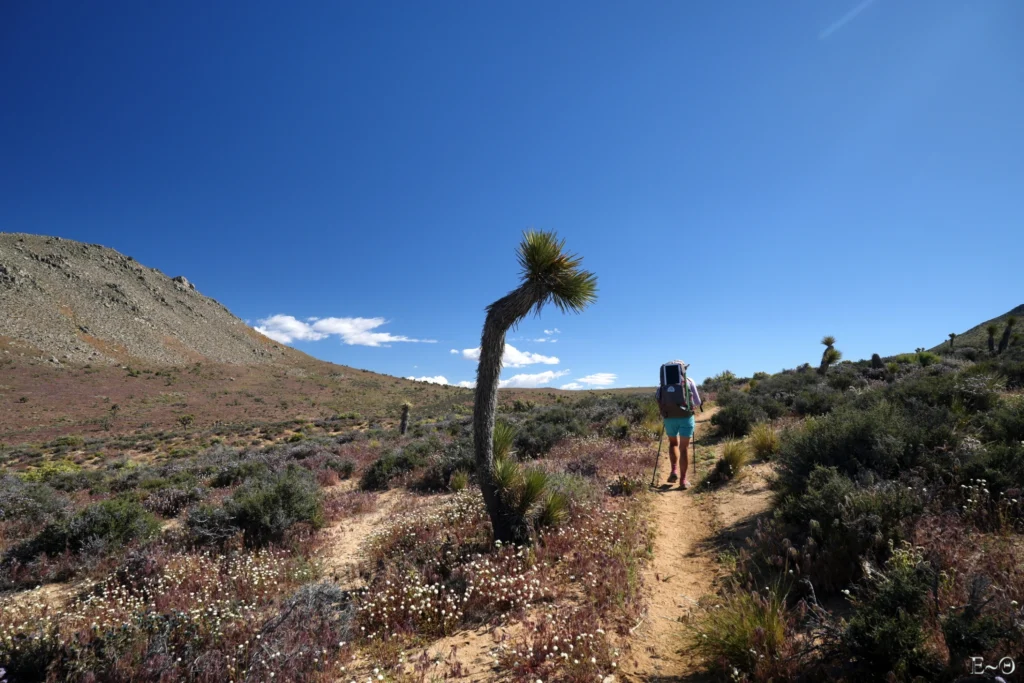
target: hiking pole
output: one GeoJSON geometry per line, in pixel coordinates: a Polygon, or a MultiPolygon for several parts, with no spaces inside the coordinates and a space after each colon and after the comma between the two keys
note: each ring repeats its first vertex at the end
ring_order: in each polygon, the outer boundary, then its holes
{"type": "Polygon", "coordinates": [[[655,488],[656,476],[657,470],[660,459],[660,455],[661,447],[664,435],[664,428],[663,426],[659,440],[658,452],[657,454],[653,472],[650,486],[655,488]]]}

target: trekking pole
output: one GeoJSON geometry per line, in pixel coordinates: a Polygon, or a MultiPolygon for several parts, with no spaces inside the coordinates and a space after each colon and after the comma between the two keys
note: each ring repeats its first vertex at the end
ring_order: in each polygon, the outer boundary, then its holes
{"type": "Polygon", "coordinates": [[[664,428],[663,426],[659,440],[658,452],[657,454],[653,472],[650,486],[653,488],[655,486],[657,469],[660,459],[660,455],[661,447],[664,435],[664,428]]]}

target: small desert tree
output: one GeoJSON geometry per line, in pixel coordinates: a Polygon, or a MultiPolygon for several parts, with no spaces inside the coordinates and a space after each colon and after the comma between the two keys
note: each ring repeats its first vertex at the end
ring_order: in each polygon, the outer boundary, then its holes
{"type": "Polygon", "coordinates": [[[998,346],[998,351],[1000,354],[1004,352],[1009,345],[1012,336],[1012,332],[1016,322],[1016,319],[1013,315],[1006,319],[1006,325],[998,346]]]}
{"type": "Polygon", "coordinates": [[[988,348],[991,354],[995,354],[996,350],[995,343],[995,335],[998,330],[998,326],[994,323],[991,323],[986,326],[986,330],[988,337],[988,348]]]}
{"type": "Polygon", "coordinates": [[[841,352],[834,348],[835,338],[831,335],[823,337],[821,343],[826,346],[818,371],[822,375],[826,374],[829,367],[840,360],[842,356],[841,352]]]}
{"type": "Polygon", "coordinates": [[[482,333],[473,418],[475,456],[479,481],[496,540],[521,544],[530,543],[529,520],[501,498],[494,479],[494,432],[498,389],[507,332],[533,310],[538,316],[545,304],[552,303],[563,312],[581,312],[597,299],[596,276],[580,268],[581,258],[564,252],[564,240],[558,240],[553,232],[527,231],[518,249],[521,282],[518,288],[488,306],[482,333]]]}
{"type": "Polygon", "coordinates": [[[949,333],[949,345],[951,349],[954,348],[954,341],[956,337],[956,333],[949,333]]]}

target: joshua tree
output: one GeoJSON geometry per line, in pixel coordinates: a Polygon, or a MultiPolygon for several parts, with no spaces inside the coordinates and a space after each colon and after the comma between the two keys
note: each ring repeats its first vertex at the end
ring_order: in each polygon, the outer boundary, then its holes
{"type": "Polygon", "coordinates": [[[496,540],[523,544],[530,543],[528,520],[500,497],[494,478],[494,447],[493,440],[499,376],[501,372],[506,332],[533,310],[538,316],[545,304],[552,303],[563,312],[581,312],[597,299],[596,275],[580,269],[581,258],[563,252],[564,240],[559,240],[553,232],[527,231],[519,246],[517,256],[521,270],[519,287],[488,306],[482,333],[473,418],[475,456],[479,481],[496,540]]]}
{"type": "Polygon", "coordinates": [[[998,352],[1001,354],[1009,345],[1012,334],[1013,327],[1015,327],[1016,319],[1013,315],[1006,319],[1006,325],[998,346],[998,352]]]}
{"type": "Polygon", "coordinates": [[[873,353],[871,359],[871,367],[875,369],[883,369],[885,366],[879,354],[873,353]]]}
{"type": "Polygon", "coordinates": [[[400,434],[404,436],[407,432],[411,404],[407,402],[402,404],[402,410],[399,431],[400,429],[400,434]]]}
{"type": "Polygon", "coordinates": [[[951,349],[954,348],[954,341],[956,337],[956,333],[949,333],[949,344],[951,349]]]}
{"type": "Polygon", "coordinates": [[[995,345],[995,335],[998,330],[996,323],[991,323],[986,326],[986,331],[988,335],[988,346],[990,353],[995,354],[996,350],[995,345]]]}
{"type": "Polygon", "coordinates": [[[840,360],[842,356],[840,351],[836,350],[834,346],[836,339],[832,336],[825,336],[820,342],[826,346],[818,372],[823,375],[826,374],[829,367],[840,360]]]}

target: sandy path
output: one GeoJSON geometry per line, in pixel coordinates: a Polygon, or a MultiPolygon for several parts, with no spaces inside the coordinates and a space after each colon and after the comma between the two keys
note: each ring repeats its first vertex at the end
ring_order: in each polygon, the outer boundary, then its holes
{"type": "Polygon", "coordinates": [[[347,517],[327,528],[322,559],[326,576],[332,579],[343,589],[351,589],[357,587],[360,582],[358,572],[359,566],[364,557],[363,546],[372,533],[380,528],[382,522],[394,512],[402,497],[402,490],[388,490],[379,495],[374,509],[366,513],[347,517]]]}
{"type": "MultiPolygon", "coordinates": [[[[684,681],[694,683],[706,680],[700,673],[700,661],[685,651],[684,622],[697,611],[697,602],[702,595],[713,592],[716,579],[724,573],[717,560],[717,550],[743,539],[753,527],[758,516],[768,509],[770,494],[766,487],[771,465],[757,464],[749,467],[742,478],[715,491],[697,493],[692,489],[684,492],[675,485],[669,488],[664,483],[669,471],[667,446],[663,446],[658,471],[662,488],[656,491],[652,513],[655,535],[652,560],[645,573],[645,583],[649,592],[649,606],[645,618],[635,630],[632,656],[628,666],[623,668],[623,679],[627,681],[684,681]]],[[[708,472],[718,456],[718,447],[705,447],[700,442],[701,435],[711,431],[712,409],[697,416],[698,465],[701,476],[708,472]]],[[[693,484],[699,479],[694,475],[691,450],[690,479],[693,484]]]]}

